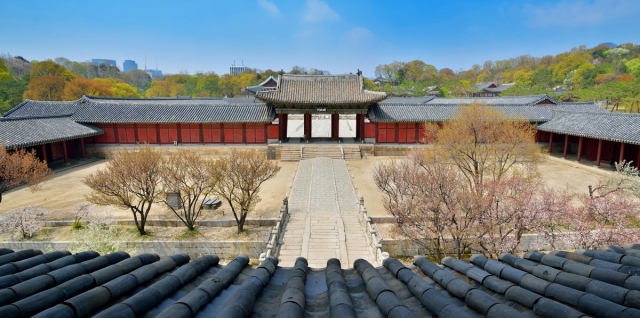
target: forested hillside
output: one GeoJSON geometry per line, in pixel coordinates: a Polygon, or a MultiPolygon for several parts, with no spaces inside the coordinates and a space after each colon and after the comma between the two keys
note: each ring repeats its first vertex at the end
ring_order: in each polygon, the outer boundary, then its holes
{"type": "MultiPolygon", "coordinates": [[[[384,91],[397,96],[423,96],[436,89],[441,96],[472,96],[478,83],[516,83],[501,95],[514,95],[547,94],[565,101],[606,100],[614,109],[635,112],[640,112],[640,45],[626,43],[614,47],[610,44],[602,44],[592,48],[581,46],[560,54],[537,57],[524,55],[504,60],[490,61],[473,65],[470,69],[456,71],[445,67],[440,69],[421,60],[402,62],[397,61],[377,66],[375,70],[376,80],[364,79],[367,89],[384,91]]],[[[84,95],[138,98],[185,96],[200,97],[229,97],[240,96],[245,87],[257,84],[277,72],[270,70],[262,71],[252,70],[237,76],[206,73],[167,75],[152,79],[143,70],[135,70],[125,73],[112,66],[72,61],[62,57],[45,61],[30,61],[20,56],[0,55],[0,112],[5,112],[25,99],[44,100],[74,100],[84,95]]],[[[330,72],[295,66],[287,73],[298,74],[326,74],[330,72]]]]}

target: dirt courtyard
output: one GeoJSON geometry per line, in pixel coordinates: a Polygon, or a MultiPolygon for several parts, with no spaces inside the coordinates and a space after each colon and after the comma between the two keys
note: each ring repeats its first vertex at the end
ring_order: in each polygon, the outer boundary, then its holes
{"type": "MultiPolygon", "coordinates": [[[[543,180],[548,185],[555,188],[560,189],[567,187],[570,191],[588,193],[588,185],[595,185],[600,178],[608,172],[579,164],[574,161],[550,157],[539,166],[543,180]]],[[[401,159],[403,157],[376,157],[370,156],[367,160],[347,161],[350,172],[354,177],[353,180],[358,196],[363,194],[365,205],[370,216],[388,216],[389,214],[384,210],[382,192],[378,190],[373,179],[372,171],[377,164],[388,162],[401,159]]]]}
{"type": "MultiPolygon", "coordinates": [[[[54,174],[54,178],[44,183],[39,191],[33,193],[26,187],[17,188],[4,193],[2,203],[0,203],[0,216],[19,207],[33,205],[45,208],[51,211],[47,219],[54,220],[74,220],[74,214],[73,209],[75,204],[85,201],[85,196],[91,194],[91,189],[82,183],[83,178],[97,170],[105,167],[107,160],[101,160],[96,162],[76,167],[54,174]]],[[[292,181],[297,162],[277,162],[281,168],[276,177],[263,183],[259,193],[261,200],[257,205],[255,211],[249,214],[248,218],[256,218],[263,217],[270,218],[277,217],[284,197],[289,190],[289,185],[292,181]]],[[[223,204],[218,210],[204,210],[200,220],[223,219],[232,219],[233,215],[227,204],[223,204]]],[[[154,204],[149,215],[149,219],[176,218],[172,211],[160,204],[154,204]]],[[[117,219],[132,219],[133,217],[129,210],[123,210],[112,207],[98,207],[104,209],[109,209],[117,219]]]]}
{"type": "MultiPolygon", "coordinates": [[[[6,192],[0,205],[0,215],[4,215],[9,211],[22,206],[35,205],[48,209],[50,213],[48,219],[57,220],[72,220],[74,204],[85,201],[85,195],[89,194],[92,190],[82,183],[82,179],[87,175],[106,165],[106,159],[80,166],[64,171],[55,174],[54,178],[44,183],[40,191],[32,192],[27,188],[23,187],[6,192]]],[[[549,185],[556,188],[563,188],[567,187],[573,192],[587,191],[588,185],[595,185],[605,172],[594,168],[581,165],[573,161],[550,157],[539,167],[545,181],[549,185]]],[[[383,208],[382,194],[375,185],[371,171],[377,164],[392,161],[401,157],[377,157],[371,156],[367,159],[346,162],[358,195],[363,194],[368,212],[372,216],[385,216],[389,215],[383,208]]],[[[284,195],[289,192],[298,162],[278,162],[281,169],[274,179],[266,181],[261,188],[260,193],[261,200],[256,207],[255,211],[249,214],[250,218],[268,217],[267,218],[277,217],[284,195]]],[[[229,219],[234,218],[225,202],[220,209],[214,211],[204,210],[200,220],[225,218],[229,219]]],[[[172,212],[160,204],[155,204],[150,214],[150,219],[165,218],[175,218],[172,212]]],[[[110,210],[116,218],[127,219],[133,218],[130,211],[107,207],[102,207],[110,210]]]]}

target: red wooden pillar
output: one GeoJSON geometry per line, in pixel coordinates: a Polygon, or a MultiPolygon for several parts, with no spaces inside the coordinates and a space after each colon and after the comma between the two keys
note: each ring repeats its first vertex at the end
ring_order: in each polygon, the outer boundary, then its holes
{"type": "Polygon", "coordinates": [[[637,145],[637,154],[636,167],[639,168],[640,168],[640,145],[637,145]]]}
{"type": "Polygon", "coordinates": [[[359,128],[359,137],[361,142],[363,142],[365,138],[365,124],[364,122],[365,116],[364,114],[360,114],[359,123],[360,123],[359,128]]]}
{"type": "Polygon", "coordinates": [[[199,135],[199,139],[201,144],[202,144],[206,143],[204,141],[203,124],[201,122],[199,125],[198,123],[199,135]]]}
{"type": "MultiPolygon", "coordinates": [[[[43,161],[46,162],[48,161],[47,157],[46,144],[42,144],[41,147],[43,161]]],[[[640,151],[639,152],[640,154],[640,151]]]]}
{"type": "Polygon", "coordinates": [[[278,128],[279,134],[278,138],[280,142],[284,141],[286,137],[286,119],[285,114],[280,113],[279,115],[278,113],[278,122],[279,126],[278,128]]]}
{"type": "Polygon", "coordinates": [[[85,147],[84,138],[80,138],[81,150],[82,158],[85,159],[86,157],[85,147]]]}
{"type": "MultiPolygon", "coordinates": [[[[601,159],[602,145],[602,139],[599,139],[598,142],[598,148],[597,153],[596,166],[600,166],[601,159]]],[[[639,153],[640,155],[640,150],[639,153]]]]}
{"type": "Polygon", "coordinates": [[[304,115],[304,130],[305,140],[308,142],[311,138],[312,125],[311,120],[311,114],[308,112],[307,111],[304,115]]]}
{"type": "Polygon", "coordinates": [[[161,139],[160,133],[159,124],[155,124],[154,126],[155,128],[157,144],[162,144],[161,139]]]}
{"type": "Polygon", "coordinates": [[[182,136],[181,125],[179,122],[177,125],[177,140],[178,144],[182,144],[182,136]]]}
{"type": "Polygon", "coordinates": [[[332,114],[331,115],[331,136],[333,141],[337,143],[339,136],[339,115],[337,111],[332,114]]]}
{"type": "Polygon", "coordinates": [[[549,136],[549,142],[548,151],[550,155],[552,152],[553,137],[553,133],[551,131],[549,134],[550,138],[549,136]]]}
{"type": "Polygon", "coordinates": [[[578,163],[581,159],[582,152],[583,140],[583,136],[579,137],[578,150],[577,159],[578,163]]]}
{"type": "Polygon", "coordinates": [[[624,160],[624,156],[625,144],[626,143],[622,142],[620,144],[620,150],[619,159],[618,163],[620,163],[624,160]]]}
{"type": "Polygon", "coordinates": [[[225,144],[225,127],[224,123],[221,123],[220,128],[221,126],[221,132],[220,130],[221,136],[221,143],[224,144],[225,144]]]}
{"type": "Polygon", "coordinates": [[[242,128],[242,143],[245,144],[246,144],[246,124],[243,123],[241,126],[242,128]]]}
{"type": "MultiPolygon", "coordinates": [[[[139,143],[140,142],[138,132],[138,125],[139,124],[135,123],[133,124],[134,134],[135,143],[139,143]]],[[[81,143],[83,143],[82,139],[81,138],[81,143]]],[[[83,157],[84,159],[84,154],[83,157]]]]}
{"type": "Polygon", "coordinates": [[[563,156],[566,160],[568,149],[568,145],[569,135],[567,134],[565,134],[564,149],[563,156]]]}
{"type": "Polygon", "coordinates": [[[63,148],[64,162],[66,164],[70,163],[69,162],[68,153],[67,155],[67,150],[66,141],[62,141],[63,148]]]}
{"type": "Polygon", "coordinates": [[[360,139],[360,118],[361,114],[356,114],[356,139],[360,139]]]}

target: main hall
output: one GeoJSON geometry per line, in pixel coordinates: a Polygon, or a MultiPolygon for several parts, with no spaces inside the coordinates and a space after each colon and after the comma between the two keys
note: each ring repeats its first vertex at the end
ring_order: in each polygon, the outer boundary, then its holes
{"type": "Polygon", "coordinates": [[[283,74],[265,81],[262,86],[247,88],[256,95],[251,98],[192,98],[188,97],[141,99],[111,98],[84,96],[77,100],[64,102],[25,100],[0,117],[0,140],[9,148],[23,148],[34,149],[40,158],[49,161],[62,160],[66,162],[72,157],[86,157],[86,145],[121,145],[143,143],[166,145],[282,144],[327,142],[384,145],[409,145],[424,143],[423,122],[445,122],[454,116],[458,108],[476,102],[498,109],[507,114],[524,118],[537,127],[536,142],[548,143],[549,152],[562,152],[565,157],[569,154],[576,154],[579,161],[582,157],[597,162],[629,161],[640,162],[640,115],[609,112],[594,102],[576,103],[561,102],[547,95],[463,98],[417,97],[390,97],[386,93],[365,90],[362,72],[344,75],[295,75],[283,74]],[[326,136],[314,136],[312,115],[330,120],[330,133],[326,136]],[[340,116],[355,118],[352,136],[340,136],[340,116]],[[288,136],[289,117],[301,118],[303,127],[300,136],[288,136]]]}

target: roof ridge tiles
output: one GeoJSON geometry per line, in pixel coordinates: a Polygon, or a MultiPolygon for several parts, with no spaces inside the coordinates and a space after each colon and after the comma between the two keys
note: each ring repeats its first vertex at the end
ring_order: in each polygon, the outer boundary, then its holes
{"type": "MultiPolygon", "coordinates": [[[[452,274],[447,272],[442,268],[438,269],[434,271],[436,265],[421,256],[414,263],[419,266],[426,275],[433,279],[446,289],[451,294],[459,298],[463,299],[468,306],[483,315],[490,316],[496,315],[505,316],[521,316],[520,312],[512,308],[495,298],[478,288],[467,283],[462,279],[452,274]]],[[[453,266],[453,263],[458,263],[448,258],[446,262],[453,266]]],[[[471,268],[467,266],[460,266],[463,264],[459,264],[455,267],[469,269],[471,268]]]]}

